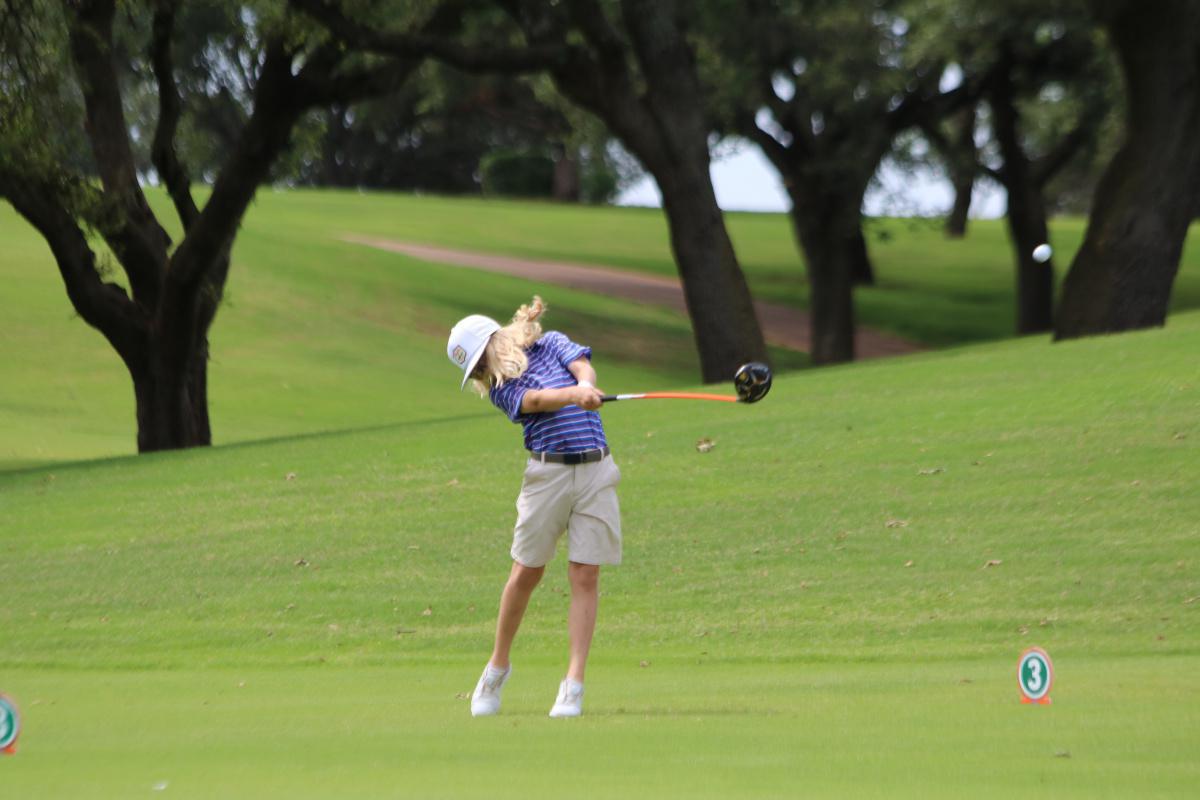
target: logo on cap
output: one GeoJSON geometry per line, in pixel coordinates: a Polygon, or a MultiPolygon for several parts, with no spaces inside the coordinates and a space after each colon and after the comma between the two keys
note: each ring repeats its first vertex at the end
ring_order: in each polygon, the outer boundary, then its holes
{"type": "Polygon", "coordinates": [[[461,365],[465,364],[467,357],[466,351],[460,346],[455,346],[455,347],[451,355],[457,364],[461,365]]]}

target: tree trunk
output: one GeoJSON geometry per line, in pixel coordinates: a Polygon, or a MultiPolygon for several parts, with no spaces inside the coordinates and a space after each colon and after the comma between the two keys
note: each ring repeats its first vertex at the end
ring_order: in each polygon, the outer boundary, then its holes
{"type": "MultiPolygon", "coordinates": [[[[1041,184],[1021,143],[1020,130],[1020,113],[1016,103],[1016,89],[1012,81],[1012,66],[999,73],[988,96],[992,112],[994,130],[1004,163],[999,173],[1007,193],[1006,219],[1015,255],[1016,269],[1017,334],[1029,334],[1051,330],[1053,326],[1053,273],[1052,262],[1039,263],[1033,259],[1033,251],[1039,245],[1048,241],[1046,214],[1041,184]]],[[[1012,59],[1006,49],[1005,58],[1012,59]]]]}
{"type": "Polygon", "coordinates": [[[965,109],[955,121],[957,126],[956,135],[951,143],[954,151],[945,155],[954,193],[954,202],[944,226],[944,233],[949,238],[962,238],[966,235],[977,166],[975,141],[976,113],[974,105],[965,109]]]}
{"type": "Polygon", "coordinates": [[[761,330],[746,281],[739,265],[711,184],[708,161],[705,157],[703,163],[677,164],[672,170],[658,169],[654,173],[662,194],[673,252],[681,275],[687,306],[700,356],[702,376],[705,382],[726,382],[731,380],[738,367],[748,361],[767,361],[767,354],[761,330]]]}
{"type": "Polygon", "coordinates": [[[854,270],[859,257],[862,240],[860,214],[861,194],[858,205],[835,193],[819,191],[810,186],[790,192],[793,202],[791,213],[793,228],[805,258],[809,289],[811,356],[815,364],[822,365],[852,361],[855,356],[854,270]]]}
{"type": "Polygon", "coordinates": [[[194,434],[196,443],[202,445],[210,445],[212,440],[211,429],[209,418],[207,390],[207,371],[209,351],[207,338],[204,337],[200,347],[193,358],[188,379],[188,393],[191,404],[194,434]]]}
{"type": "Polygon", "coordinates": [[[1065,280],[1056,333],[1058,339],[1164,325],[1170,296],[1192,212],[1200,201],[1200,37],[1200,4],[1178,0],[1153,4],[1121,3],[1107,23],[1114,46],[1120,56],[1128,94],[1126,139],[1098,184],[1086,236],[1065,280]]]}
{"type": "MultiPolygon", "coordinates": [[[[728,382],[743,362],[767,360],[767,351],[747,284],[738,264],[711,182],[708,142],[711,127],[705,115],[704,94],[696,69],[696,58],[679,23],[678,8],[665,0],[622,0],[621,9],[629,39],[625,41],[597,3],[567,3],[573,23],[579,26],[593,53],[586,61],[557,68],[552,73],[560,91],[577,103],[599,115],[657,181],[662,195],[671,241],[700,358],[702,378],[705,382],[728,382]],[[630,72],[631,54],[641,70],[637,78],[630,72]]],[[[530,9],[540,9],[546,4],[532,3],[530,9]]]]}
{"type": "Polygon", "coordinates": [[[805,246],[805,254],[813,263],[808,272],[810,290],[811,354],[814,364],[825,365],[852,361],[855,357],[855,324],[853,294],[853,282],[850,275],[850,265],[846,259],[846,250],[830,238],[818,233],[814,236],[818,241],[805,246]]]}
{"type": "Polygon", "coordinates": [[[195,350],[186,364],[178,364],[159,347],[155,347],[135,370],[131,370],[135,392],[138,433],[137,444],[140,453],[212,444],[207,405],[207,341],[202,347],[195,350]]]}
{"type": "Polygon", "coordinates": [[[967,231],[969,211],[973,196],[974,180],[973,170],[971,174],[959,173],[952,178],[952,183],[954,194],[954,200],[952,208],[945,222],[944,233],[949,238],[964,238],[967,231]]]}
{"type": "Polygon", "coordinates": [[[851,272],[854,284],[870,286],[875,285],[875,277],[865,238],[860,223],[854,236],[852,258],[853,258],[851,272]]]}
{"type": "Polygon", "coordinates": [[[346,143],[349,131],[346,119],[346,108],[336,107],[326,112],[326,130],[321,142],[321,156],[320,169],[322,185],[326,186],[339,187],[348,185],[345,174],[346,170],[343,164],[338,162],[339,157],[343,158],[342,150],[346,143]]]}
{"type": "Polygon", "coordinates": [[[580,198],[580,179],[579,164],[575,153],[563,145],[559,144],[554,147],[554,161],[552,198],[561,202],[578,202],[580,198]]]}
{"type": "Polygon", "coordinates": [[[1038,245],[1048,242],[1048,230],[1044,202],[1039,189],[1033,186],[1009,188],[1006,218],[1015,253],[1017,280],[1016,302],[1017,311],[1016,329],[1018,334],[1031,334],[1053,330],[1053,298],[1054,292],[1052,259],[1040,264],[1033,257],[1033,251],[1038,245]]]}

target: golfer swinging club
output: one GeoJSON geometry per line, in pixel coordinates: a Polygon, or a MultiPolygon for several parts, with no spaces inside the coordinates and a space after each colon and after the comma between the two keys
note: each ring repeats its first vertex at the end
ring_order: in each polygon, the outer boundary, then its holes
{"type": "Polygon", "coordinates": [[[540,297],[534,297],[531,303],[520,307],[507,327],[481,315],[468,316],[453,326],[446,349],[452,362],[464,371],[462,387],[468,380],[514,422],[522,423],[528,458],[517,506],[518,513],[511,552],[513,566],[501,597],[492,655],[471,697],[472,716],[494,715],[500,710],[502,689],[511,674],[510,649],[530,599],[564,530],[568,533],[571,598],[568,623],[570,647],[569,665],[549,717],[573,717],[581,715],[585,667],[597,617],[599,565],[620,563],[622,544],[616,487],[621,475],[609,452],[599,413],[603,393],[595,387],[596,374],[590,362],[591,350],[554,331],[544,334],[538,321],[546,309],[540,297]]]}

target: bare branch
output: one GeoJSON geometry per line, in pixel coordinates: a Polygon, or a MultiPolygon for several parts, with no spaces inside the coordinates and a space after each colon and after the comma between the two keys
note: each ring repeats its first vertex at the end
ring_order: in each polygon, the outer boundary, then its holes
{"type": "Polygon", "coordinates": [[[963,108],[977,100],[980,89],[976,84],[965,82],[949,92],[937,92],[931,95],[919,89],[906,93],[900,104],[887,115],[888,127],[893,134],[898,133],[926,121],[937,121],[963,108]]]}
{"type": "MultiPolygon", "coordinates": [[[[955,160],[958,149],[949,139],[934,120],[923,120],[917,124],[921,131],[934,149],[940,152],[946,161],[955,160]]],[[[1007,186],[1007,178],[1004,172],[1004,168],[996,169],[985,164],[974,157],[962,160],[961,167],[990,178],[1002,186],[1007,186]]]]}
{"type": "Polygon", "coordinates": [[[170,239],[154,217],[138,183],[127,126],[124,117],[119,83],[112,55],[112,24],[115,7],[113,0],[80,0],[70,20],[71,52],[85,102],[87,121],[86,128],[106,197],[110,199],[117,219],[101,229],[127,274],[136,300],[147,307],[155,306],[170,239]]]}
{"type": "Polygon", "coordinates": [[[977,165],[978,172],[990,178],[1002,186],[1007,187],[1008,183],[1008,178],[1004,173],[1003,168],[999,169],[994,168],[980,162],[977,165]]]}
{"type": "Polygon", "coordinates": [[[1083,110],[1075,127],[1060,140],[1057,145],[1044,155],[1034,160],[1030,167],[1031,177],[1037,187],[1042,187],[1070,162],[1080,149],[1094,137],[1096,124],[1103,116],[1104,110],[1094,103],[1083,110]]]}
{"type": "Polygon", "coordinates": [[[222,167],[208,201],[174,254],[167,278],[169,296],[162,306],[168,314],[175,313],[204,280],[206,272],[214,267],[221,252],[229,246],[238,225],[258,187],[266,178],[275,158],[287,145],[292,130],[306,106],[296,95],[296,79],[290,74],[294,53],[278,39],[266,43],[264,61],[255,90],[254,111],[243,129],[238,142],[222,167]]]}
{"type": "Polygon", "coordinates": [[[71,303],[81,318],[104,335],[127,363],[135,358],[148,331],[145,316],[119,285],[104,281],[97,267],[95,254],[88,245],[87,238],[60,198],[60,187],[50,180],[12,172],[0,163],[0,193],[44,238],[51,248],[71,303]]]}
{"type": "MultiPolygon", "coordinates": [[[[168,314],[188,301],[205,281],[211,281],[222,267],[220,253],[227,251],[237,227],[259,186],[267,180],[271,165],[288,144],[292,131],[301,115],[310,108],[335,103],[345,103],[396,90],[420,63],[417,58],[395,58],[376,66],[342,72],[341,67],[347,53],[340,41],[330,42],[307,53],[297,74],[292,73],[298,53],[279,38],[266,42],[265,56],[254,91],[253,109],[229,157],[222,166],[209,199],[173,257],[168,276],[169,302],[163,304],[168,314]]],[[[458,23],[457,17],[450,19],[436,15],[417,36],[427,36],[431,29],[443,30],[458,23]]]]}
{"type": "Polygon", "coordinates": [[[744,125],[740,127],[741,132],[756,143],[783,177],[790,174],[790,165],[791,155],[788,148],[781,143],[772,135],[758,127],[756,123],[751,120],[744,125]]]}
{"type": "Polygon", "coordinates": [[[178,155],[175,141],[182,108],[180,97],[175,81],[172,48],[177,0],[154,0],[154,13],[150,51],[152,64],[158,87],[159,105],[159,119],[152,146],[152,160],[172,199],[185,231],[193,224],[199,212],[190,190],[190,178],[178,155]]]}
{"type": "Polygon", "coordinates": [[[397,91],[421,64],[420,59],[393,59],[374,67],[345,72],[337,72],[310,62],[296,77],[311,105],[349,104],[356,101],[397,91]]]}
{"type": "Polygon", "coordinates": [[[918,122],[918,126],[922,133],[935,150],[939,151],[947,161],[955,153],[955,147],[939,126],[936,120],[923,119],[918,122]]]}

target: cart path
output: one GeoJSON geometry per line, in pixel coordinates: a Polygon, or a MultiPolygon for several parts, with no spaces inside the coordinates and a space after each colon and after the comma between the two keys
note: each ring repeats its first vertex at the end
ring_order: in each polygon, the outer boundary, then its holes
{"type": "MultiPolygon", "coordinates": [[[[670,307],[686,315],[684,295],[679,279],[609,267],[505,256],[356,235],[344,235],[341,240],[436,263],[478,269],[620,298],[638,302],[670,307]]],[[[771,344],[810,353],[809,316],[807,312],[777,303],[756,300],[754,304],[766,341],[771,344]]],[[[858,359],[866,359],[906,354],[922,350],[919,345],[894,335],[859,326],[856,332],[856,351],[858,359]]]]}

